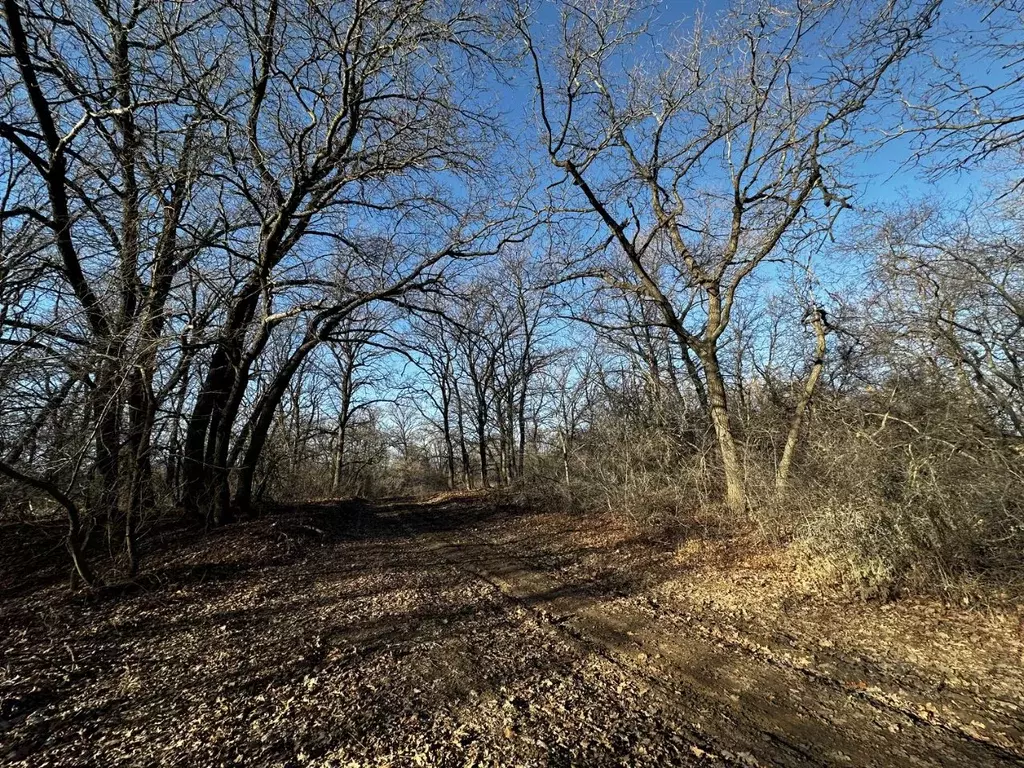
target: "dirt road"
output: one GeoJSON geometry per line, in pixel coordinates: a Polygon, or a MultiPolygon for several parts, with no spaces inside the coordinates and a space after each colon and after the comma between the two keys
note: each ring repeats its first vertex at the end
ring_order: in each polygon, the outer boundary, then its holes
{"type": "Polygon", "coordinates": [[[661,549],[588,537],[588,521],[503,508],[478,499],[451,499],[433,503],[321,504],[236,526],[183,548],[172,540],[149,562],[151,576],[131,589],[54,601],[57,584],[8,595],[0,606],[8,632],[0,641],[0,762],[15,765],[265,765],[269,766],[564,765],[772,765],[987,766],[1024,764],[1024,686],[1018,687],[1012,647],[993,650],[977,680],[934,672],[940,661],[912,655],[888,658],[852,650],[805,616],[784,627],[667,596],[669,579],[687,579],[671,556],[678,542],[661,549]]]}

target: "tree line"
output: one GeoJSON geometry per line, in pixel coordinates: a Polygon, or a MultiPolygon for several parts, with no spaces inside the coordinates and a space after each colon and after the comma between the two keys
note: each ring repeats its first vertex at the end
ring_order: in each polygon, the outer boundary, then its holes
{"type": "Polygon", "coordinates": [[[168,514],[203,527],[228,524],[269,497],[505,486],[540,488],[574,506],[669,517],[699,508],[805,545],[866,582],[884,584],[922,569],[942,572],[1007,565],[1024,539],[1020,499],[1024,429],[1024,270],[1020,242],[1021,7],[1006,2],[745,2],[678,20],[643,0],[526,3],[518,0],[361,0],[331,4],[300,0],[93,1],[3,0],[1,133],[4,189],[0,212],[0,461],[7,515],[62,515],[74,571],[87,584],[137,573],[144,534],[168,514]],[[896,155],[899,175],[947,186],[953,173],[982,168],[996,180],[973,194],[876,203],[861,173],[896,155]]]}

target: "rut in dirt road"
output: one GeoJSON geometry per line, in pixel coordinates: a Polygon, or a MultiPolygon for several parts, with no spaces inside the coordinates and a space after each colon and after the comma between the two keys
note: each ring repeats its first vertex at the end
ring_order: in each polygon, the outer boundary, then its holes
{"type": "Polygon", "coordinates": [[[893,692],[912,677],[894,678],[874,662],[856,673],[875,676],[863,687],[849,685],[850,670],[866,659],[844,659],[837,650],[831,666],[801,667],[759,638],[653,597],[659,570],[623,561],[620,549],[580,538],[578,519],[506,507],[478,497],[426,503],[327,503],[283,510],[154,557],[151,579],[126,592],[69,599],[57,585],[6,598],[2,607],[17,630],[0,641],[4,660],[1,759],[10,765],[503,766],[636,765],[765,765],[992,766],[1021,764],[1019,704],[992,696],[959,720],[936,698],[937,713],[923,713],[893,692]]]}

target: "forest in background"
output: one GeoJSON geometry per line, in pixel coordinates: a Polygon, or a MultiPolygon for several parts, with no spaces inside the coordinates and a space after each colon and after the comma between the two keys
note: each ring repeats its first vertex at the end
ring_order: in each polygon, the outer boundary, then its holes
{"type": "Polygon", "coordinates": [[[937,589],[963,578],[1019,579],[1024,541],[1024,285],[1021,208],[1024,131],[1024,7],[1016,1],[735,2],[678,17],[679,9],[635,0],[525,3],[514,0],[195,0],[2,0],[0,127],[0,516],[42,528],[67,548],[75,579],[90,585],[130,578],[146,567],[147,536],[169,520],[208,530],[257,513],[264,501],[501,487],[581,516],[599,509],[651,526],[689,518],[747,529],[819,565],[822,578],[880,598],[900,589],[937,589]]]}

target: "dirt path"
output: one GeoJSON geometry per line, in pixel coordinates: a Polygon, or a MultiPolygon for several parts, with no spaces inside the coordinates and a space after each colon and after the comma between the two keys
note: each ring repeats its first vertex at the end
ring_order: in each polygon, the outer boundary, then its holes
{"type": "Polygon", "coordinates": [[[978,669],[987,679],[936,688],[928,660],[882,659],[825,643],[811,652],[801,626],[767,628],[755,621],[739,622],[664,595],[680,570],[654,550],[650,562],[631,561],[621,539],[611,547],[590,536],[584,521],[499,508],[479,500],[449,500],[433,504],[319,505],[234,527],[183,549],[168,541],[165,555],[151,558],[149,580],[122,594],[59,599],[56,585],[8,596],[0,606],[8,632],[0,641],[0,761],[15,765],[272,765],[276,766],[495,765],[1022,765],[1022,694],[1012,669],[978,669]]]}

